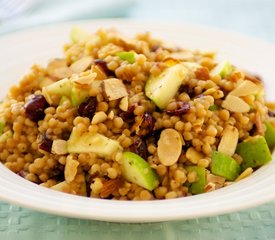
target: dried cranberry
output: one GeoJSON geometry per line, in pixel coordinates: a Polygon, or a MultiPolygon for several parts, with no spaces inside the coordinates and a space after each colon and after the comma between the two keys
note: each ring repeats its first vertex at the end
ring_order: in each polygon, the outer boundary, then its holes
{"type": "Polygon", "coordinates": [[[151,47],[151,51],[155,52],[160,48],[162,48],[157,44],[156,44],[151,47]]]}
{"type": "Polygon", "coordinates": [[[140,126],[139,125],[139,130],[137,134],[140,136],[146,136],[152,133],[154,129],[155,124],[155,120],[152,115],[151,113],[147,112],[143,115],[142,120],[140,126]]]}
{"type": "Polygon", "coordinates": [[[25,178],[27,174],[24,170],[21,170],[17,173],[20,177],[25,178]]]}
{"type": "Polygon", "coordinates": [[[95,59],[94,62],[94,64],[100,67],[103,72],[106,72],[104,73],[108,75],[106,76],[115,76],[114,72],[108,69],[107,64],[104,60],[100,59],[95,59]]]}
{"type": "Polygon", "coordinates": [[[162,132],[163,128],[155,130],[151,133],[151,136],[155,139],[155,143],[156,142],[159,140],[161,132],[162,132]]]}
{"type": "Polygon", "coordinates": [[[130,147],[130,150],[135,153],[139,155],[141,157],[145,159],[147,159],[148,154],[147,149],[147,145],[144,139],[140,138],[141,137],[136,137],[135,141],[134,142],[130,147]]]}
{"type": "Polygon", "coordinates": [[[42,136],[42,140],[40,144],[39,145],[39,149],[41,149],[42,150],[50,153],[51,151],[53,141],[51,139],[47,138],[46,134],[44,133],[42,136]]]}
{"type": "Polygon", "coordinates": [[[275,117],[275,111],[273,110],[268,110],[268,116],[271,117],[275,117]]]}
{"type": "Polygon", "coordinates": [[[168,110],[165,112],[171,115],[179,116],[183,114],[188,112],[190,109],[190,104],[187,102],[181,102],[180,101],[179,106],[177,109],[173,110],[168,110]]]}
{"type": "Polygon", "coordinates": [[[26,117],[28,118],[32,121],[37,122],[40,120],[44,119],[45,115],[44,111],[49,105],[43,95],[33,95],[33,97],[24,105],[26,117]]]}
{"type": "Polygon", "coordinates": [[[133,105],[129,107],[128,110],[123,112],[119,113],[119,115],[125,122],[129,123],[133,123],[135,119],[134,111],[135,109],[135,105],[133,105]]]}
{"type": "Polygon", "coordinates": [[[184,92],[188,94],[190,98],[196,97],[195,96],[195,92],[194,88],[190,88],[187,86],[181,85],[179,89],[179,93],[183,93],[184,92]]]}
{"type": "Polygon", "coordinates": [[[96,111],[96,106],[97,102],[96,97],[90,97],[87,101],[80,104],[78,108],[78,114],[83,117],[87,117],[91,119],[92,119],[96,111]]]}

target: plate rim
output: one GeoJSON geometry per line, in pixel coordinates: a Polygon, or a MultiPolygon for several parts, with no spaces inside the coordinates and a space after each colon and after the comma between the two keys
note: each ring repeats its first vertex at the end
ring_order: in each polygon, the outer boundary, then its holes
{"type": "MultiPolygon", "coordinates": [[[[77,196],[72,196],[64,193],[56,192],[46,188],[42,188],[26,180],[21,178],[9,170],[1,163],[0,170],[8,177],[13,177],[16,183],[25,181],[24,188],[28,194],[32,189],[37,195],[41,194],[55,200],[55,196],[59,196],[69,207],[74,202],[83,204],[87,204],[86,209],[81,207],[81,211],[72,211],[67,207],[62,206],[63,203],[55,202],[55,207],[47,205],[47,198],[38,204],[32,196],[27,197],[23,200],[19,197],[17,192],[10,189],[5,189],[5,186],[16,187],[14,183],[10,183],[0,176],[0,199],[18,205],[39,211],[64,216],[77,218],[99,220],[115,222],[157,222],[175,220],[191,219],[199,217],[207,217],[237,211],[256,206],[275,199],[275,193],[270,193],[267,188],[261,189],[267,195],[259,199],[252,199],[248,202],[240,204],[236,206],[227,206],[223,207],[218,205],[212,209],[206,209],[201,212],[196,212],[195,214],[191,211],[184,213],[177,211],[170,213],[165,209],[161,211],[161,207],[167,207],[168,203],[171,204],[170,210],[175,210],[175,206],[181,206],[180,202],[187,203],[191,206],[189,202],[203,202],[208,195],[214,199],[219,199],[220,192],[225,192],[225,194],[230,196],[230,190],[236,188],[233,185],[217,191],[213,192],[181,199],[161,200],[133,202],[129,201],[118,201],[86,198],[77,196]],[[91,210],[96,211],[95,207],[99,207],[102,212],[91,213],[84,210],[91,210]],[[128,212],[118,215],[119,211],[127,207],[128,212]],[[151,216],[143,211],[148,211],[156,215],[151,216]],[[112,215],[108,215],[107,210],[111,211],[112,215]]],[[[98,23],[109,23],[117,25],[127,23],[132,25],[149,24],[151,28],[154,25],[158,26],[163,23],[150,20],[130,19],[97,19],[93,20],[71,21],[54,24],[49,24],[0,36],[0,42],[4,39],[7,41],[23,34],[34,34],[40,31],[46,31],[52,28],[61,28],[65,26],[93,24],[98,23]]],[[[180,25],[186,28],[193,28],[197,31],[202,31],[218,32],[227,36],[231,36],[252,42],[257,45],[264,45],[275,50],[275,45],[264,40],[234,32],[222,30],[218,28],[200,25],[170,21],[165,23],[165,27],[170,26],[174,27],[180,25]]],[[[247,186],[248,178],[237,184],[247,186]]],[[[268,170],[268,166],[264,166],[259,171],[260,176],[264,170],[268,170]]],[[[275,170],[274,155],[273,156],[273,162],[267,165],[272,165],[275,170]]],[[[275,176],[272,178],[275,180],[275,176]]]]}

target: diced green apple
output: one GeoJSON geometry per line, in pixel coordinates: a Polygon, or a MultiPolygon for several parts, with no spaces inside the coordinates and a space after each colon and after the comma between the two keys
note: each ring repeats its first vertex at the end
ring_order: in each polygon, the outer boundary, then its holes
{"type": "Polygon", "coordinates": [[[177,64],[167,68],[158,76],[151,76],[146,83],[145,88],[145,92],[146,96],[152,100],[160,109],[164,109],[172,98],[173,98],[181,85],[183,83],[187,73],[187,69],[181,64],[177,64]]]}
{"type": "Polygon", "coordinates": [[[122,167],[122,173],[125,179],[130,182],[134,183],[142,187],[151,191],[156,188],[159,184],[159,180],[157,175],[155,172],[149,165],[145,160],[136,154],[131,152],[125,152],[123,153],[122,162],[123,160],[122,167]]]}
{"type": "Polygon", "coordinates": [[[45,98],[49,104],[52,104],[53,102],[52,96],[55,95],[55,96],[59,96],[60,98],[63,96],[70,97],[71,95],[72,84],[70,80],[67,78],[63,78],[65,79],[60,80],[42,88],[42,92],[45,98]]]}
{"type": "Polygon", "coordinates": [[[82,134],[78,134],[75,128],[73,128],[72,132],[68,141],[67,142],[67,149],[69,153],[87,153],[92,152],[104,157],[111,157],[113,153],[117,152],[122,150],[122,148],[118,142],[109,138],[108,138],[101,134],[97,133],[93,133],[85,132],[82,134]]]}
{"type": "Polygon", "coordinates": [[[233,68],[231,64],[228,60],[226,60],[221,62],[210,71],[210,76],[215,76],[219,75],[223,78],[230,74],[232,72],[233,68]]]}
{"type": "Polygon", "coordinates": [[[72,84],[71,95],[71,101],[73,106],[77,106],[81,103],[85,101],[89,96],[89,88],[87,89],[82,88],[75,86],[73,85],[75,84],[72,84]]]}
{"type": "Polygon", "coordinates": [[[242,169],[244,170],[249,167],[253,168],[261,166],[267,163],[272,159],[270,151],[267,143],[264,137],[262,136],[256,136],[249,138],[249,139],[238,144],[236,151],[236,152],[242,157],[243,161],[241,165],[242,169]]]}
{"type": "Polygon", "coordinates": [[[212,173],[219,176],[223,177],[230,181],[232,181],[234,180],[239,176],[241,169],[240,165],[231,157],[230,156],[223,153],[222,152],[214,151],[212,155],[211,170],[212,173]]]}
{"type": "Polygon", "coordinates": [[[265,137],[267,143],[270,149],[273,149],[275,146],[275,128],[271,123],[267,122],[266,121],[265,126],[266,126],[265,137]]]}
{"type": "Polygon", "coordinates": [[[62,96],[60,100],[59,105],[63,105],[65,103],[63,102],[70,101],[71,101],[70,98],[66,97],[67,96],[62,96]]]}
{"type": "Polygon", "coordinates": [[[133,64],[135,61],[135,53],[133,52],[128,52],[122,51],[124,52],[119,52],[115,54],[122,60],[124,60],[130,63],[131,64],[133,64]]]}
{"type": "Polygon", "coordinates": [[[91,34],[87,31],[84,29],[77,26],[73,26],[75,27],[72,27],[70,37],[71,35],[71,39],[74,43],[83,42],[84,42],[90,39],[91,38],[91,34]]]}
{"type": "Polygon", "coordinates": [[[193,194],[197,194],[205,192],[204,187],[205,189],[206,181],[206,172],[205,168],[196,166],[189,166],[185,169],[189,172],[195,172],[197,176],[197,181],[191,184],[190,188],[190,192],[193,194]]]}

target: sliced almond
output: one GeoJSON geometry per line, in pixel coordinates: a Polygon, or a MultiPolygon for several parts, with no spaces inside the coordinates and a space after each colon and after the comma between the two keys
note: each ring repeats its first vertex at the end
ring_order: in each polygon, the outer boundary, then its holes
{"type": "Polygon", "coordinates": [[[100,196],[101,198],[105,198],[112,194],[120,188],[123,184],[123,183],[122,179],[118,178],[114,179],[111,179],[103,183],[102,190],[101,188],[100,196]]]}
{"type": "Polygon", "coordinates": [[[96,65],[92,65],[91,67],[91,71],[97,73],[96,81],[97,80],[102,80],[107,79],[108,76],[106,74],[102,69],[101,67],[95,64],[96,65]]]}
{"type": "Polygon", "coordinates": [[[191,162],[194,164],[197,164],[199,160],[204,158],[204,156],[193,148],[194,147],[189,147],[187,151],[186,152],[186,158],[191,162]]]}
{"type": "Polygon", "coordinates": [[[79,85],[90,85],[96,78],[97,74],[93,72],[90,72],[88,75],[80,76],[76,74],[73,75],[71,79],[71,81],[79,85]]]}
{"type": "Polygon", "coordinates": [[[222,107],[232,112],[243,113],[248,112],[250,111],[250,107],[245,101],[238,97],[232,95],[228,95],[224,101],[222,103],[222,107]]]}
{"type": "Polygon", "coordinates": [[[68,67],[65,59],[52,59],[54,60],[50,61],[47,67],[47,70],[50,76],[56,79],[62,79],[68,77],[70,77],[72,74],[72,72],[70,68],[68,67]]]}
{"type": "Polygon", "coordinates": [[[162,164],[166,166],[170,166],[176,163],[178,160],[182,150],[182,142],[180,134],[175,130],[173,129],[166,129],[161,132],[160,138],[158,142],[157,152],[159,159],[162,164]]]}
{"type": "Polygon", "coordinates": [[[114,118],[114,112],[115,111],[111,110],[108,115],[108,117],[107,115],[108,119],[113,120],[114,118]]]}
{"type": "Polygon", "coordinates": [[[255,115],[255,122],[258,132],[260,135],[264,135],[265,130],[263,122],[261,118],[261,115],[258,110],[255,115]]]}
{"type": "Polygon", "coordinates": [[[73,181],[77,173],[77,170],[79,163],[78,161],[73,159],[69,157],[70,158],[67,158],[65,166],[64,174],[65,180],[68,184],[69,183],[73,181]]]}
{"type": "Polygon", "coordinates": [[[189,61],[194,59],[194,54],[190,51],[182,51],[180,52],[175,52],[170,54],[169,57],[183,61],[189,61]]]}
{"type": "Polygon", "coordinates": [[[222,185],[224,184],[226,179],[223,177],[212,174],[208,173],[210,174],[207,174],[207,182],[210,183],[210,182],[215,183],[222,185]]]}
{"type": "Polygon", "coordinates": [[[78,74],[87,70],[91,65],[93,60],[92,57],[88,56],[84,57],[80,59],[75,62],[69,67],[72,71],[74,73],[78,73],[78,74]]]}
{"type": "Polygon", "coordinates": [[[65,140],[57,139],[53,141],[52,146],[51,152],[54,154],[60,155],[64,155],[68,153],[67,150],[67,142],[65,140]]]}
{"type": "Polygon", "coordinates": [[[103,122],[107,119],[107,116],[105,112],[101,111],[96,113],[95,114],[92,120],[92,124],[97,124],[103,122]]]}
{"type": "Polygon", "coordinates": [[[46,87],[43,87],[42,89],[42,93],[46,100],[50,105],[53,104],[53,100],[51,98],[50,94],[48,92],[46,87]]]}
{"type": "Polygon", "coordinates": [[[129,106],[128,100],[128,96],[126,96],[122,98],[119,104],[119,108],[123,111],[127,111],[128,109],[128,104],[129,106]]]}
{"type": "Polygon", "coordinates": [[[252,168],[248,168],[244,170],[235,180],[235,182],[239,181],[249,176],[253,173],[253,169],[252,168]]]}
{"type": "Polygon", "coordinates": [[[228,155],[231,156],[234,154],[238,143],[239,136],[239,132],[237,128],[232,126],[227,126],[223,132],[221,140],[218,147],[218,151],[228,155]]]}
{"type": "Polygon", "coordinates": [[[109,79],[103,80],[103,90],[107,99],[110,101],[122,98],[123,97],[128,96],[128,94],[125,86],[121,80],[114,78],[109,79]]]}
{"type": "Polygon", "coordinates": [[[70,184],[65,181],[59,183],[55,185],[54,185],[51,187],[50,188],[57,191],[69,193],[70,191],[70,184]]]}
{"type": "Polygon", "coordinates": [[[238,97],[242,96],[253,95],[258,93],[262,91],[262,86],[260,85],[258,85],[248,80],[245,80],[237,86],[237,88],[230,92],[230,95],[233,95],[238,97]]]}

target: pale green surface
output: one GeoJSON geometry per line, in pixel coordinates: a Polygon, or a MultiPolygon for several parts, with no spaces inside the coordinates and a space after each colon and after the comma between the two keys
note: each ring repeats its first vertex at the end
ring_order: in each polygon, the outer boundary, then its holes
{"type": "MultiPolygon", "coordinates": [[[[215,217],[192,220],[162,223],[144,224],[121,224],[82,220],[67,218],[36,212],[0,202],[0,240],[12,240],[16,239],[25,240],[36,239],[40,240],[49,239],[54,240],[73,239],[82,240],[105,239],[136,240],[144,239],[161,240],[167,239],[210,240],[252,240],[257,239],[262,240],[275,239],[275,203],[271,203],[249,210],[215,217]]],[[[44,2],[43,9],[34,9],[22,17],[0,26],[0,34],[10,31],[24,28],[45,22],[53,22],[91,17],[112,16],[127,16],[137,18],[177,20],[192,23],[204,24],[241,32],[275,42],[275,0],[269,0],[172,0],[168,1],[160,0],[140,0],[133,9],[129,8],[133,1],[122,1],[116,6],[109,6],[105,10],[98,8],[97,13],[90,8],[90,14],[87,7],[81,7],[81,2],[88,2],[92,5],[91,1],[79,0],[77,12],[73,7],[69,7],[65,14],[59,14],[62,0],[49,0],[44,2]],[[57,10],[52,7],[53,2],[57,3],[57,10]],[[52,14],[47,13],[48,8],[52,14]]],[[[66,1],[67,4],[73,1],[66,1]]]]}
{"type": "Polygon", "coordinates": [[[113,239],[126,240],[143,240],[147,239],[154,240],[181,240],[183,239],[192,240],[260,240],[275,239],[275,203],[270,203],[254,209],[246,211],[224,215],[218,217],[204,218],[192,220],[160,223],[132,224],[113,223],[65,218],[47,214],[43,214],[3,203],[0,206],[0,240],[13,240],[17,239],[24,240],[29,240],[33,239],[42,240],[46,239],[57,240],[96,240],[100,239],[109,240],[113,239]]]}

